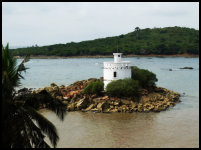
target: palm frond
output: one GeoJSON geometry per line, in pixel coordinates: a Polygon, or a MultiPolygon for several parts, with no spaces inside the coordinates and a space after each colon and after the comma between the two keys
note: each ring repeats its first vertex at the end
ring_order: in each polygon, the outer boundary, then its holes
{"type": "Polygon", "coordinates": [[[30,56],[28,54],[18,66],[17,63],[17,59],[13,57],[9,49],[9,43],[4,48],[2,44],[2,86],[3,86],[2,90],[3,96],[2,105],[3,103],[2,112],[2,117],[4,121],[2,126],[4,138],[3,141],[3,147],[10,148],[49,148],[49,146],[44,139],[46,134],[50,140],[53,146],[56,147],[59,138],[55,126],[51,122],[38,112],[35,110],[39,109],[41,104],[45,104],[47,108],[55,113],[62,121],[66,112],[66,105],[60,101],[51,97],[51,96],[47,91],[43,91],[35,95],[23,97],[22,99],[15,99],[15,87],[21,86],[20,79],[24,79],[21,73],[26,71],[28,68],[23,65],[30,60],[30,56]]]}
{"type": "Polygon", "coordinates": [[[31,117],[31,119],[35,120],[39,127],[44,133],[48,135],[48,137],[50,140],[54,147],[56,147],[56,145],[59,139],[56,128],[55,127],[52,123],[41,114],[36,111],[36,110],[31,107],[27,106],[26,108],[25,106],[25,110],[27,114],[31,117]]]}
{"type": "Polygon", "coordinates": [[[54,98],[45,90],[44,90],[39,93],[31,95],[32,96],[27,97],[25,104],[25,106],[30,106],[36,109],[38,109],[40,105],[41,105],[45,104],[47,109],[48,109],[54,112],[59,118],[60,119],[63,121],[64,117],[66,113],[66,105],[64,104],[59,100],[54,98]]]}

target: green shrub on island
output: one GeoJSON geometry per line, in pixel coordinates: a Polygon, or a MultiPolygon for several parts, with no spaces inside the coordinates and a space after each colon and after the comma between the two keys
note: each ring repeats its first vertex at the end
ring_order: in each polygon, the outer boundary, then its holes
{"type": "Polygon", "coordinates": [[[139,81],[139,83],[142,88],[147,88],[145,89],[155,86],[155,82],[159,81],[158,80],[156,77],[156,73],[155,75],[154,73],[150,71],[145,69],[141,69],[135,66],[132,66],[131,69],[132,74],[131,77],[134,81],[135,80],[139,81]]]}
{"type": "Polygon", "coordinates": [[[116,80],[109,83],[106,88],[106,91],[109,96],[120,97],[125,97],[138,96],[139,94],[139,88],[140,90],[139,82],[137,80],[127,79],[119,79],[121,80],[116,80]]]}
{"type": "Polygon", "coordinates": [[[101,93],[104,89],[104,83],[100,81],[97,81],[93,82],[89,84],[84,88],[83,93],[86,94],[96,94],[100,95],[101,93]]]}

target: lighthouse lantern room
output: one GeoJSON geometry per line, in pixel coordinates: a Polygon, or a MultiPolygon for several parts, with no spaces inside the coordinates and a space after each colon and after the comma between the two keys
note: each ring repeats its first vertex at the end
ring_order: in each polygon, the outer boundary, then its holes
{"type": "Polygon", "coordinates": [[[114,80],[124,79],[127,78],[131,78],[131,70],[130,61],[121,61],[122,53],[113,53],[114,57],[114,62],[104,62],[103,72],[104,84],[104,89],[106,88],[107,84],[114,80]]]}

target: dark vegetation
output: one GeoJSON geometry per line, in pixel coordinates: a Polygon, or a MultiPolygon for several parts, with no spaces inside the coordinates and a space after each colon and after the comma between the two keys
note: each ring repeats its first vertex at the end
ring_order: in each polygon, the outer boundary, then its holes
{"type": "Polygon", "coordinates": [[[104,83],[101,81],[97,81],[93,82],[86,86],[84,90],[83,91],[84,94],[95,94],[100,95],[101,93],[104,89],[104,83]]]}
{"type": "Polygon", "coordinates": [[[138,80],[141,87],[144,88],[151,88],[155,86],[155,82],[159,81],[158,80],[156,77],[156,75],[152,72],[146,69],[141,69],[135,66],[132,66],[131,69],[132,75],[131,73],[131,78],[134,80],[138,80]]]}
{"type": "Polygon", "coordinates": [[[106,91],[108,95],[116,97],[127,97],[138,96],[138,92],[140,87],[138,82],[137,80],[129,79],[122,79],[114,81],[113,81],[108,84],[106,88],[106,91]]]}
{"type": "Polygon", "coordinates": [[[55,126],[46,118],[38,111],[41,105],[46,105],[46,108],[54,112],[60,120],[63,120],[66,112],[66,105],[61,102],[60,100],[52,98],[48,92],[44,91],[31,95],[23,95],[19,96],[15,89],[21,85],[20,80],[23,79],[22,73],[28,69],[24,64],[29,60],[28,54],[18,66],[17,61],[10,53],[8,43],[6,47],[2,47],[2,101],[1,114],[2,119],[1,126],[2,133],[1,134],[1,147],[6,148],[49,148],[50,146],[46,143],[45,138],[47,136],[54,147],[56,147],[59,137],[55,126]]]}
{"type": "Polygon", "coordinates": [[[138,97],[140,94],[140,89],[145,89],[149,91],[153,89],[154,86],[155,88],[155,82],[159,81],[158,80],[156,77],[156,75],[152,72],[145,69],[141,69],[135,66],[132,66],[131,69],[132,74],[131,75],[131,79],[122,79],[114,81],[113,81],[107,85],[106,89],[106,93],[107,91],[108,95],[118,97],[131,97],[133,96],[138,97]]]}
{"type": "Polygon", "coordinates": [[[58,44],[46,46],[35,46],[24,48],[19,48],[12,51],[13,55],[18,56],[24,56],[28,54],[36,56],[38,55],[55,56],[74,56],[97,55],[110,55],[117,50],[117,42],[118,44],[118,50],[126,55],[129,54],[138,54],[142,55],[155,54],[165,55],[182,54],[199,54],[199,30],[193,29],[194,28],[178,27],[177,26],[173,27],[157,28],[149,29],[151,28],[141,29],[137,26],[134,31],[127,34],[123,34],[118,36],[102,38],[88,41],[84,41],[76,43],[74,42],[63,44],[58,44]]]}

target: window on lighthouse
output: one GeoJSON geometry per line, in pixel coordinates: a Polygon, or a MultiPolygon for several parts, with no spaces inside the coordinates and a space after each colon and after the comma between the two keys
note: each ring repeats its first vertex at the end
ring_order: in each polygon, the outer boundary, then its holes
{"type": "Polygon", "coordinates": [[[117,72],[114,72],[114,77],[118,76],[117,75],[117,72]]]}
{"type": "Polygon", "coordinates": [[[120,57],[120,55],[117,56],[120,57]]]}

